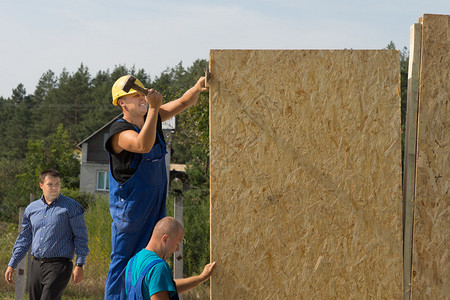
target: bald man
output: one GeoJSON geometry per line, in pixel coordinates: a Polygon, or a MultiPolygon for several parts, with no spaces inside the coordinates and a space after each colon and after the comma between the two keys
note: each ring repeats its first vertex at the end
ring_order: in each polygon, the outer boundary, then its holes
{"type": "Polygon", "coordinates": [[[165,217],[156,224],[149,242],[146,247],[136,254],[127,264],[125,278],[127,299],[140,299],[159,300],[178,299],[178,294],[181,294],[199,285],[209,279],[216,264],[215,262],[206,265],[203,271],[200,275],[174,280],[169,265],[164,261],[171,257],[174,252],[179,250],[179,246],[183,239],[185,233],[183,227],[177,220],[172,217],[165,217]]]}

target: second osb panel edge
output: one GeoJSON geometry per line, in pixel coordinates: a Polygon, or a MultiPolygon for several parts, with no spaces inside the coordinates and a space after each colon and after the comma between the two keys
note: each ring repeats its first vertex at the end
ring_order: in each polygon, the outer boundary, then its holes
{"type": "Polygon", "coordinates": [[[416,195],[414,209],[414,232],[411,293],[413,299],[448,299],[450,292],[450,257],[449,253],[450,237],[449,231],[450,225],[450,133],[450,108],[449,104],[450,96],[450,16],[425,14],[422,19],[422,48],[418,116],[416,195]]]}

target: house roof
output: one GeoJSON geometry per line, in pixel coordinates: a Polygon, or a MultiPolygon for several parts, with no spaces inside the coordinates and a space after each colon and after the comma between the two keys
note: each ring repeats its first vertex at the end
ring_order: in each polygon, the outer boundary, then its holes
{"type": "Polygon", "coordinates": [[[120,114],[104,125],[88,137],[76,145],[79,147],[81,147],[83,143],[85,143],[94,136],[106,127],[107,127],[114,122],[123,116],[123,113],[120,113],[120,114]]]}
{"type": "MultiPolygon", "coordinates": [[[[81,148],[83,143],[85,143],[94,136],[106,127],[110,126],[113,123],[117,120],[123,117],[123,113],[120,113],[120,114],[104,125],[85,139],[76,145],[80,148],[81,148]]],[[[172,118],[163,122],[162,127],[163,125],[163,130],[174,130],[175,128],[175,117],[172,117],[172,118]]]]}

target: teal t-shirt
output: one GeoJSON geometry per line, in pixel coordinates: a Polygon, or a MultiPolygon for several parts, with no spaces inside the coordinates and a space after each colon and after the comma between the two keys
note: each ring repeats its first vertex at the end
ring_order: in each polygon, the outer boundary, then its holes
{"type": "MultiPolygon", "coordinates": [[[[176,289],[173,282],[172,272],[169,266],[166,262],[161,262],[152,266],[144,278],[142,286],[142,295],[145,300],[150,300],[151,295],[163,291],[169,291],[169,298],[176,294],[176,289]]],[[[149,264],[153,261],[160,258],[157,254],[149,250],[143,249],[135,255],[135,256],[132,268],[132,283],[134,287],[141,273],[145,268],[149,264]]],[[[131,263],[128,263],[126,268],[125,277],[125,282],[127,281],[128,271],[131,263]]]]}

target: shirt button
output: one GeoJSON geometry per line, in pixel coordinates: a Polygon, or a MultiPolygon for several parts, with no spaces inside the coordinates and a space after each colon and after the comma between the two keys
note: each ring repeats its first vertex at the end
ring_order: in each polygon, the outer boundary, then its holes
{"type": "Polygon", "coordinates": [[[122,197],[121,201],[123,202],[124,200],[122,197]]]}

